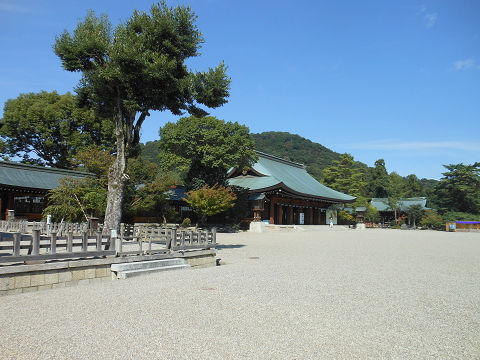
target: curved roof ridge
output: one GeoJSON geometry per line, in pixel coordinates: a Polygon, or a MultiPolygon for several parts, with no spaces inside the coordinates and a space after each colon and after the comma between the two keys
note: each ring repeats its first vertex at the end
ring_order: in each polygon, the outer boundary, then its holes
{"type": "Polygon", "coordinates": [[[275,161],[283,163],[288,165],[293,166],[304,169],[306,168],[304,164],[297,163],[289,160],[283,159],[279,157],[265,153],[262,152],[257,150],[254,150],[259,156],[275,161]]]}

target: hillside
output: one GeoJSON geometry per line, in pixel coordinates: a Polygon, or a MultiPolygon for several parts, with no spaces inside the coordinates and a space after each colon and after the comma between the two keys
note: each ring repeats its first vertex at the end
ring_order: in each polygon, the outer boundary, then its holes
{"type": "Polygon", "coordinates": [[[333,161],[339,159],[340,154],[333,151],[319,144],[295,134],[291,134],[287,132],[265,132],[257,134],[252,134],[256,145],[255,149],[275,156],[306,165],[309,173],[319,181],[322,176],[322,170],[331,165],[333,161]]]}
{"type": "MultiPolygon", "coordinates": [[[[307,171],[314,177],[320,181],[323,169],[331,165],[333,161],[339,159],[340,154],[333,151],[319,144],[295,134],[291,134],[287,132],[277,132],[272,131],[252,135],[255,141],[255,149],[281,158],[303,164],[307,167],[307,171]]],[[[158,145],[159,140],[154,140],[140,145],[142,157],[147,160],[157,163],[159,162],[158,157],[159,152],[158,145]]]]}

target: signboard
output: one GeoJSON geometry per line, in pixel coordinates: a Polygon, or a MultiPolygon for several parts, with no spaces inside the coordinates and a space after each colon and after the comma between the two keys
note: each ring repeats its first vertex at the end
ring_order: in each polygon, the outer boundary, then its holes
{"type": "Polygon", "coordinates": [[[299,223],[300,225],[304,225],[304,213],[300,213],[299,216],[299,223]]]}

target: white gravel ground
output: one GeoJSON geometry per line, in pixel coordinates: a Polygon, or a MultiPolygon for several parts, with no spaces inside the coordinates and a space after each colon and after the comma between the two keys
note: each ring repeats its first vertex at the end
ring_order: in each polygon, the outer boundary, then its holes
{"type": "Polygon", "coordinates": [[[257,234],[219,234],[219,256],[225,264],[218,267],[172,271],[126,280],[0,297],[0,359],[480,359],[480,234],[421,231],[379,230],[337,230],[329,230],[257,234]]]}

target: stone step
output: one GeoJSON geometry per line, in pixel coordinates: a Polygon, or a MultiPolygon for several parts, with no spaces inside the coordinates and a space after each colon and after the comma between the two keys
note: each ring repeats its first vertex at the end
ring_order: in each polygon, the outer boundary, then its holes
{"type": "Polygon", "coordinates": [[[126,263],[116,264],[111,264],[111,271],[115,272],[117,276],[117,279],[125,279],[131,277],[136,276],[162,271],[180,269],[188,268],[191,266],[185,263],[184,259],[178,258],[173,259],[169,259],[146,261],[126,263]]]}

